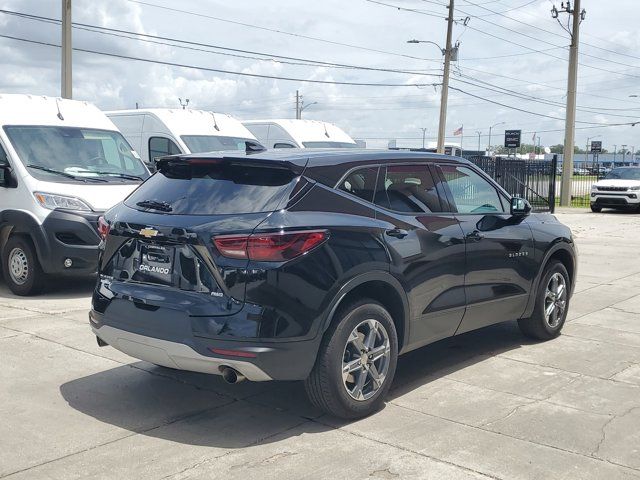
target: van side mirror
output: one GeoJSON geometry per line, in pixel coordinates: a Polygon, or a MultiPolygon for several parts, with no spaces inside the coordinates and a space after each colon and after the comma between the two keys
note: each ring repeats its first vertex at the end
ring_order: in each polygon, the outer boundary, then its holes
{"type": "Polygon", "coordinates": [[[532,209],[531,205],[526,199],[518,197],[511,197],[510,214],[513,216],[518,216],[523,217],[529,215],[532,209]]]}
{"type": "Polygon", "coordinates": [[[11,166],[7,163],[0,163],[0,187],[9,188],[17,188],[17,181],[15,175],[11,166]]]}

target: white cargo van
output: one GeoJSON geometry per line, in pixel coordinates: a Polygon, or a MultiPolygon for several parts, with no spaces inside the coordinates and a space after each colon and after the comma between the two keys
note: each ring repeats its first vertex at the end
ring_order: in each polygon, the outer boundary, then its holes
{"type": "Polygon", "coordinates": [[[89,274],[96,272],[100,240],[98,220],[100,214],[121,201],[149,176],[148,170],[115,126],[103,113],[90,103],[42,96],[0,94],[0,247],[1,269],[9,287],[16,295],[36,294],[45,284],[46,274],[89,274]]]}
{"type": "Polygon", "coordinates": [[[256,137],[261,144],[268,148],[354,148],[358,147],[357,143],[347,134],[336,125],[326,122],[312,120],[290,119],[274,119],[272,120],[254,120],[244,121],[243,125],[256,137]]]}
{"type": "Polygon", "coordinates": [[[194,109],[169,109],[155,108],[151,109],[122,110],[105,112],[123,134],[149,167],[153,170],[154,159],[162,156],[185,153],[198,153],[225,150],[247,150],[246,142],[256,142],[256,138],[237,120],[229,115],[194,109]]]}

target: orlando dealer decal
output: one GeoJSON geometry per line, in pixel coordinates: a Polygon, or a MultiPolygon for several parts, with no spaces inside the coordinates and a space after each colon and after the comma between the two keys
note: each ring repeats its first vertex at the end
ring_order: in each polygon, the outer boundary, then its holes
{"type": "Polygon", "coordinates": [[[154,273],[158,273],[167,275],[170,273],[169,268],[163,267],[144,265],[146,264],[141,264],[138,268],[139,271],[149,272],[154,273]]]}

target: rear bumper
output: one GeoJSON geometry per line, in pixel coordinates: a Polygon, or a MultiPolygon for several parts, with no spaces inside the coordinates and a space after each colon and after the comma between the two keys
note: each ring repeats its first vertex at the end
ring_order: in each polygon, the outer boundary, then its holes
{"type": "Polygon", "coordinates": [[[228,359],[208,357],[200,354],[191,348],[184,344],[144,336],[111,327],[106,325],[99,328],[91,327],[97,337],[116,349],[133,357],[142,360],[158,365],[175,369],[221,375],[222,367],[228,366],[233,368],[252,381],[265,381],[273,379],[257,366],[251,363],[234,359],[228,359]]]}
{"type": "Polygon", "coordinates": [[[270,342],[209,339],[192,335],[182,335],[174,339],[158,338],[145,334],[135,333],[128,330],[103,323],[101,314],[93,310],[89,314],[91,328],[97,337],[118,350],[135,358],[166,367],[182,370],[221,375],[221,367],[228,366],[240,372],[249,380],[256,381],[279,380],[303,380],[307,378],[314,365],[319,345],[319,339],[304,341],[287,341],[270,342]],[[212,349],[244,353],[252,356],[247,358],[234,355],[223,355],[214,353],[212,349]]]}

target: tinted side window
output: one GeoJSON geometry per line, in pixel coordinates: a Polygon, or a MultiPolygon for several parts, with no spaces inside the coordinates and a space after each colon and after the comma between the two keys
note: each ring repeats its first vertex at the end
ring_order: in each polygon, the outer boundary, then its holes
{"type": "Polygon", "coordinates": [[[458,212],[463,213],[504,213],[504,207],[496,188],[484,178],[468,167],[452,165],[441,165],[440,167],[452,196],[458,212]]]}
{"type": "Polygon", "coordinates": [[[181,152],[178,146],[171,140],[167,138],[163,137],[151,137],[149,140],[149,160],[152,164],[155,158],[169,155],[180,154],[181,152]]]}
{"type": "Polygon", "coordinates": [[[368,167],[353,171],[344,179],[338,187],[339,189],[352,194],[360,198],[369,202],[373,202],[373,197],[376,185],[378,167],[368,167]]]}
{"type": "Polygon", "coordinates": [[[385,208],[399,212],[414,213],[421,213],[442,212],[442,209],[436,187],[427,165],[390,165],[382,169],[381,174],[384,173],[384,182],[379,183],[379,188],[375,196],[375,203],[385,208]]]}

